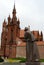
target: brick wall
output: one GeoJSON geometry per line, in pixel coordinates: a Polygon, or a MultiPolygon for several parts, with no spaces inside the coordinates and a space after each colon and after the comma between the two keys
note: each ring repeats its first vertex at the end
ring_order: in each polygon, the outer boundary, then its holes
{"type": "Polygon", "coordinates": [[[44,45],[38,45],[37,48],[38,46],[39,56],[40,54],[40,59],[44,59],[44,45]]]}
{"type": "Polygon", "coordinates": [[[16,58],[16,46],[14,45],[8,46],[10,45],[6,45],[5,56],[9,58],[16,58]]]}
{"type": "Polygon", "coordinates": [[[0,56],[3,56],[4,54],[3,50],[1,48],[0,50],[0,56]]]}
{"type": "Polygon", "coordinates": [[[24,46],[17,46],[16,51],[16,57],[26,57],[26,47],[24,46]]]}
{"type": "MultiPolygon", "coordinates": [[[[16,57],[26,57],[26,47],[24,46],[17,46],[16,51],[16,57]]],[[[39,54],[39,58],[42,59],[44,59],[44,45],[37,45],[37,50],[36,54],[39,54]]]]}
{"type": "Polygon", "coordinates": [[[10,49],[10,53],[9,58],[16,58],[16,47],[17,46],[13,45],[12,46],[10,49]]]}

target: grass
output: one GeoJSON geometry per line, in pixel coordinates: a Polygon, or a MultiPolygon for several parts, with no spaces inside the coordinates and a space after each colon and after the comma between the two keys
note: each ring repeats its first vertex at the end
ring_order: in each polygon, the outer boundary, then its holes
{"type": "Polygon", "coordinates": [[[16,58],[10,58],[9,57],[8,62],[12,63],[13,62],[17,62],[21,63],[22,62],[26,62],[26,58],[23,58],[20,57],[16,58]]]}
{"type": "Polygon", "coordinates": [[[19,57],[17,58],[11,58],[14,60],[19,60],[17,59],[21,60],[25,60],[26,58],[19,57]]]}
{"type": "Polygon", "coordinates": [[[13,62],[19,62],[21,60],[16,60],[8,59],[8,62],[12,63],[13,62]]]}
{"type": "Polygon", "coordinates": [[[44,59],[41,59],[38,61],[43,62],[44,62],[44,59]]]}
{"type": "MultiPolygon", "coordinates": [[[[10,58],[6,59],[8,60],[8,62],[12,63],[13,62],[17,62],[22,63],[26,62],[26,58],[19,57],[17,58],[10,58]]],[[[44,59],[40,59],[39,62],[44,62],[44,59]]]]}

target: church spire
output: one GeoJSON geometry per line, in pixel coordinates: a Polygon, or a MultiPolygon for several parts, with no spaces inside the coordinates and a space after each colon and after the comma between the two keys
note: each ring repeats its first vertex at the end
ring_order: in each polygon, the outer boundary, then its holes
{"type": "Polygon", "coordinates": [[[11,18],[9,14],[8,20],[8,24],[10,24],[11,18]]]}
{"type": "Polygon", "coordinates": [[[19,18],[17,23],[20,24],[19,18]]]}
{"type": "Polygon", "coordinates": [[[3,26],[2,30],[3,32],[6,31],[6,26],[7,24],[4,18],[3,26]]]}
{"type": "Polygon", "coordinates": [[[17,16],[16,15],[16,12],[15,5],[14,3],[13,13],[12,11],[13,17],[17,16]]]}
{"type": "Polygon", "coordinates": [[[41,40],[43,40],[43,34],[41,30],[41,40]]]}
{"type": "Polygon", "coordinates": [[[4,18],[3,27],[7,26],[5,25],[7,24],[5,19],[4,18]]]}

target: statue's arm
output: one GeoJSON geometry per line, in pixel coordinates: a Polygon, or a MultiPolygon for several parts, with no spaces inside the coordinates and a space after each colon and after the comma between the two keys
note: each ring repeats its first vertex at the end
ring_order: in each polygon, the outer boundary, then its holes
{"type": "Polygon", "coordinates": [[[27,32],[25,32],[24,36],[24,40],[27,41],[31,41],[32,39],[31,40],[31,35],[27,32]]]}

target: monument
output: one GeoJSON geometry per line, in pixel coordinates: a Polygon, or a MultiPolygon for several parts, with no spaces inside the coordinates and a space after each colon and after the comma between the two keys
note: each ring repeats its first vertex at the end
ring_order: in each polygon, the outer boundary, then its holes
{"type": "Polygon", "coordinates": [[[37,41],[37,39],[36,41],[33,35],[30,31],[29,28],[26,27],[25,30],[24,39],[25,37],[26,47],[26,56],[27,62],[26,60],[26,65],[36,65],[34,64],[39,65],[40,65],[39,60],[39,54],[36,43],[34,42],[37,41]]]}

